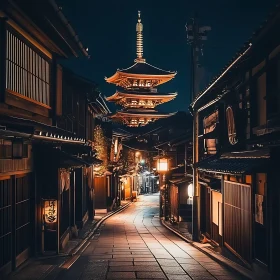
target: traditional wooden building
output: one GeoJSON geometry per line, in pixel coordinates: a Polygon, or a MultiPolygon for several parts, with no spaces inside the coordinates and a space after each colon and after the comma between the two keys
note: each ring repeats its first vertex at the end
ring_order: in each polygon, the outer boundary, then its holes
{"type": "Polygon", "coordinates": [[[0,207],[0,275],[5,274],[16,268],[31,256],[49,250],[59,251],[65,244],[71,233],[71,227],[81,226],[87,217],[87,213],[92,213],[88,201],[88,187],[92,186],[92,180],[88,170],[96,162],[91,143],[93,126],[92,119],[94,108],[89,104],[96,101],[95,85],[64,71],[58,63],[58,58],[88,56],[87,52],[59,8],[53,0],[35,1],[8,0],[0,2],[0,35],[1,39],[0,54],[0,207]]]}
{"type": "Polygon", "coordinates": [[[213,82],[192,101],[191,108],[194,118],[194,194],[197,200],[194,210],[193,228],[197,234],[201,233],[217,245],[230,257],[229,251],[241,262],[256,273],[256,279],[279,279],[278,263],[279,233],[279,216],[280,210],[278,201],[280,196],[278,185],[279,147],[279,111],[280,89],[279,84],[280,62],[280,41],[277,35],[280,25],[280,11],[278,6],[270,17],[231,62],[213,82]]]}
{"type": "Polygon", "coordinates": [[[158,92],[156,87],[159,85],[167,82],[175,77],[176,72],[166,71],[147,63],[143,56],[143,24],[141,23],[140,12],[138,12],[138,22],[136,26],[137,40],[137,57],[135,60],[135,64],[125,69],[118,70],[114,75],[106,79],[107,82],[114,84],[118,87],[115,94],[107,98],[107,101],[114,102],[123,107],[123,110],[118,111],[110,117],[119,121],[120,121],[126,125],[132,127],[136,127],[145,125],[156,120],[170,116],[172,114],[161,113],[155,110],[155,107],[163,103],[171,101],[176,97],[177,93],[164,94],[158,92]]]}
{"type": "Polygon", "coordinates": [[[192,160],[192,145],[191,116],[183,112],[179,112],[177,115],[170,117],[164,126],[152,131],[153,137],[156,138],[155,147],[158,151],[158,155],[156,158],[163,156],[168,158],[169,171],[164,174],[165,179],[163,179],[162,173],[160,177],[160,194],[162,209],[161,215],[165,220],[178,225],[178,228],[183,227],[191,234],[192,204],[192,199],[188,190],[192,184],[192,170],[191,166],[192,160]]]}

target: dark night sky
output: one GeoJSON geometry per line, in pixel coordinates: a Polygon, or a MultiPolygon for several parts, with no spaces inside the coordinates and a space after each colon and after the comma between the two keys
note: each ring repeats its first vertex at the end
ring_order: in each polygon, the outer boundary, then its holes
{"type": "MultiPolygon", "coordinates": [[[[132,65],[136,55],[136,36],[135,27],[137,20],[137,10],[141,11],[144,28],[144,56],[148,63],[166,70],[174,70],[178,72],[176,78],[168,83],[159,87],[162,92],[179,92],[176,99],[159,107],[161,111],[171,111],[187,110],[189,103],[190,77],[190,49],[187,43],[185,25],[189,19],[197,10],[201,25],[209,25],[212,29],[208,36],[208,40],[205,44],[204,53],[204,65],[211,78],[219,73],[240,48],[250,37],[279,1],[280,0],[236,0],[232,1],[224,0],[199,0],[195,1],[179,0],[144,0],[140,1],[130,0],[115,1],[111,0],[57,0],[58,4],[85,46],[89,48],[91,59],[81,58],[71,59],[64,64],[79,74],[97,82],[103,95],[109,96],[115,92],[115,87],[105,82],[104,77],[113,75],[117,68],[126,68],[132,65]]],[[[109,109],[115,110],[114,104],[109,103],[109,109]]]]}

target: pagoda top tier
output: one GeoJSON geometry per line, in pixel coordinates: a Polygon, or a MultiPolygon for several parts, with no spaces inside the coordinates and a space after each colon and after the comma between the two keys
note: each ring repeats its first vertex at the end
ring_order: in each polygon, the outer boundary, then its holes
{"type": "Polygon", "coordinates": [[[173,71],[167,71],[159,68],[147,63],[143,56],[143,25],[141,21],[141,15],[139,10],[138,15],[138,21],[136,25],[136,58],[133,65],[127,68],[123,69],[117,69],[116,73],[109,78],[105,77],[105,80],[109,83],[115,84],[118,86],[125,88],[149,88],[157,86],[161,84],[165,83],[174,78],[177,72],[173,71]]]}
{"type": "Polygon", "coordinates": [[[149,88],[157,86],[161,84],[165,83],[174,78],[177,73],[175,72],[163,70],[145,62],[140,61],[136,61],[136,63],[129,67],[125,69],[118,69],[114,75],[110,77],[104,79],[109,83],[115,84],[118,86],[125,88],[139,87],[140,88],[149,88]]]}

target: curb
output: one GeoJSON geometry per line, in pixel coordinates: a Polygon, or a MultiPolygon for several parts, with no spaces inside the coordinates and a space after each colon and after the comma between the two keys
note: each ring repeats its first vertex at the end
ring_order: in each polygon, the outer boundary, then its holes
{"type": "Polygon", "coordinates": [[[237,273],[241,276],[249,280],[255,279],[254,278],[252,274],[253,274],[250,270],[246,271],[248,269],[241,267],[235,267],[240,265],[236,264],[230,260],[222,256],[220,258],[208,252],[196,245],[194,241],[190,240],[168,225],[161,219],[160,218],[161,224],[174,233],[182,239],[187,242],[195,248],[197,249],[212,259],[216,261],[216,262],[225,266],[230,270],[237,273]]]}

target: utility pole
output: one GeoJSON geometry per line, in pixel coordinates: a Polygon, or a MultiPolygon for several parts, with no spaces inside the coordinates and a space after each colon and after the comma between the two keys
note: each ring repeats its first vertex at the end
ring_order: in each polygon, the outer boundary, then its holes
{"type": "Polygon", "coordinates": [[[200,80],[199,69],[201,65],[199,57],[203,56],[203,41],[207,41],[207,33],[211,30],[211,26],[199,26],[197,13],[196,12],[194,17],[190,19],[189,23],[186,24],[186,28],[188,44],[191,46],[191,84],[190,82],[191,88],[190,101],[191,103],[197,94],[198,94],[199,90],[199,84],[200,80]]]}
{"type": "MultiPolygon", "coordinates": [[[[199,71],[200,69],[199,57],[203,54],[203,41],[207,40],[207,32],[211,30],[211,27],[205,26],[199,27],[198,22],[197,13],[186,25],[187,36],[188,42],[191,46],[191,77],[190,104],[194,99],[199,91],[199,83],[201,79],[199,71]]],[[[198,171],[195,164],[199,161],[199,148],[198,144],[199,126],[199,119],[198,112],[194,111],[193,114],[193,193],[192,216],[192,236],[194,241],[200,241],[200,188],[198,180],[198,171]]]]}

